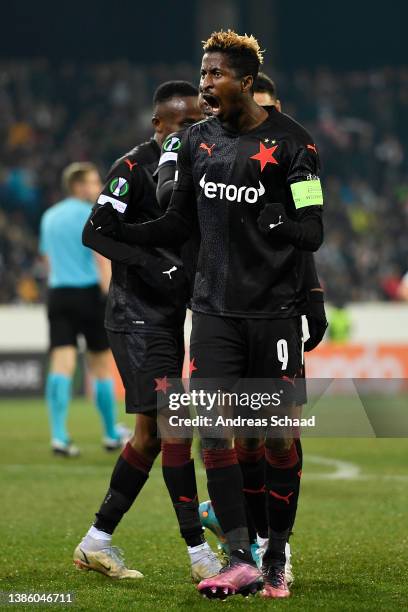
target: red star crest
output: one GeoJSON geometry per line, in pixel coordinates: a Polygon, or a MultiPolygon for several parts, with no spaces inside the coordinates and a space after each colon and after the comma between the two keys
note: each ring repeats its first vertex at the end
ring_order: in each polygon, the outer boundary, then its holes
{"type": "Polygon", "coordinates": [[[168,388],[172,387],[172,384],[168,382],[167,377],[166,375],[165,377],[161,378],[156,378],[155,380],[156,384],[155,391],[157,392],[161,391],[165,394],[167,394],[167,392],[168,388]]]}
{"type": "Polygon", "coordinates": [[[261,141],[260,144],[260,149],[258,153],[250,157],[250,159],[254,159],[259,161],[261,166],[261,173],[264,169],[268,163],[274,164],[278,164],[278,162],[273,155],[278,147],[278,145],[275,145],[269,148],[265,147],[261,141]]]}
{"type": "Polygon", "coordinates": [[[195,365],[195,358],[192,358],[189,365],[189,373],[191,377],[192,373],[198,369],[195,365]]]}

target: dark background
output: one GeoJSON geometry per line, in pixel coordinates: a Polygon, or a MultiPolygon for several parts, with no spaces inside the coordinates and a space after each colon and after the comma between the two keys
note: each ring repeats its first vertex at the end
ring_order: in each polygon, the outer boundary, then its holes
{"type": "Polygon", "coordinates": [[[408,3],[354,0],[345,0],[336,3],[325,0],[315,0],[311,2],[262,0],[208,0],[138,2],[134,0],[118,0],[114,2],[92,0],[78,1],[20,0],[15,2],[2,3],[2,30],[1,53],[2,58],[46,56],[55,60],[79,58],[94,60],[126,58],[139,63],[147,63],[185,61],[186,57],[198,59],[200,55],[200,33],[209,33],[212,27],[229,26],[250,32],[251,26],[269,53],[269,62],[273,61],[278,69],[328,65],[333,69],[368,68],[390,64],[402,65],[407,57],[404,43],[408,18],[408,3]]]}
{"type": "Polygon", "coordinates": [[[327,1],[249,0],[167,0],[144,2],[133,0],[29,0],[10,0],[2,6],[2,27],[0,47],[0,303],[40,302],[44,297],[46,271],[38,255],[39,224],[44,211],[64,197],[60,179],[63,169],[73,161],[93,161],[104,176],[114,160],[152,136],[152,98],[155,88],[165,80],[180,79],[198,82],[203,40],[215,30],[231,28],[240,33],[254,34],[266,52],[263,70],[275,79],[284,112],[297,119],[310,133],[320,152],[325,203],[325,242],[315,257],[327,300],[339,305],[351,301],[400,300],[399,285],[408,268],[408,56],[405,50],[408,3],[359,0],[327,1]]]}

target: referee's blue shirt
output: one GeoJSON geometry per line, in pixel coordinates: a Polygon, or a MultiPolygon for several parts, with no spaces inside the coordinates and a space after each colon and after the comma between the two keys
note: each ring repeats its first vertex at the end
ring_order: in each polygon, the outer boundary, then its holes
{"type": "Polygon", "coordinates": [[[40,253],[48,257],[50,268],[48,283],[51,288],[66,287],[75,287],[80,288],[94,285],[99,283],[99,276],[94,254],[90,249],[82,245],[82,231],[91,211],[91,204],[75,198],[69,197],[54,205],[42,215],[40,230],[40,253]]]}

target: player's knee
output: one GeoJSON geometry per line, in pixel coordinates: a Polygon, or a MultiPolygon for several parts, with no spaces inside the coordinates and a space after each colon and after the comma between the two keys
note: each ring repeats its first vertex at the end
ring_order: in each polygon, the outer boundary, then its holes
{"type": "Polygon", "coordinates": [[[265,446],[270,450],[279,454],[281,454],[289,451],[294,443],[293,438],[290,437],[286,438],[268,438],[265,442],[265,446]]]}
{"type": "Polygon", "coordinates": [[[133,435],[129,441],[133,448],[144,456],[154,459],[160,452],[161,446],[161,441],[157,435],[157,426],[155,420],[145,415],[138,415],[133,435]]]}
{"type": "Polygon", "coordinates": [[[73,375],[75,369],[76,363],[76,348],[69,346],[65,346],[56,348],[51,351],[50,360],[50,371],[57,374],[61,374],[70,377],[73,375]]]}
{"type": "Polygon", "coordinates": [[[162,442],[166,444],[177,445],[190,446],[191,449],[192,443],[192,439],[188,438],[169,438],[165,437],[167,438],[162,442]]]}
{"type": "Polygon", "coordinates": [[[264,446],[264,440],[259,438],[238,438],[236,439],[235,440],[235,447],[240,447],[248,451],[255,451],[264,446]]]}
{"type": "Polygon", "coordinates": [[[134,449],[135,450],[144,456],[153,459],[159,454],[161,449],[161,445],[160,440],[156,437],[146,434],[148,433],[142,432],[144,433],[133,434],[129,441],[129,442],[134,449]]]}
{"type": "Polygon", "coordinates": [[[104,379],[111,378],[112,376],[110,357],[110,351],[103,351],[99,352],[88,352],[88,360],[89,366],[91,373],[95,378],[100,379],[104,379]]]}
{"type": "Polygon", "coordinates": [[[213,438],[207,438],[203,437],[201,443],[202,449],[203,451],[208,450],[229,450],[233,448],[233,442],[231,439],[213,438]]]}

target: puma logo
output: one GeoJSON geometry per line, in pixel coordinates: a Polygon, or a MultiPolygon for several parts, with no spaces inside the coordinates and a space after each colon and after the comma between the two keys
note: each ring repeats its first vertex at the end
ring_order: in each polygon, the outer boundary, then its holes
{"type": "Polygon", "coordinates": [[[274,224],[275,223],[270,224],[269,227],[271,229],[272,229],[280,225],[281,224],[283,224],[283,221],[280,219],[282,218],[280,214],[279,217],[278,222],[274,224]]]}
{"type": "Polygon", "coordinates": [[[246,493],[253,494],[257,494],[264,493],[265,491],[265,486],[264,486],[259,489],[254,490],[245,488],[243,488],[243,491],[246,493]]]}
{"type": "Polygon", "coordinates": [[[212,157],[212,151],[215,146],[215,144],[211,145],[211,147],[205,143],[202,142],[199,147],[201,149],[205,150],[208,154],[208,156],[212,157]]]}
{"type": "Polygon", "coordinates": [[[171,274],[177,270],[177,268],[178,267],[174,266],[172,268],[166,271],[161,272],[164,274],[168,274],[170,279],[172,279],[172,278],[171,274]]]}
{"type": "Polygon", "coordinates": [[[274,491],[270,489],[269,494],[271,495],[277,499],[284,501],[288,506],[290,504],[289,497],[293,495],[293,492],[291,492],[286,496],[282,496],[274,491]]]}
{"type": "Polygon", "coordinates": [[[179,502],[186,502],[186,503],[195,501],[196,500],[198,496],[196,495],[195,494],[194,498],[191,498],[183,496],[179,496],[179,502]]]}
{"type": "Polygon", "coordinates": [[[128,166],[130,170],[131,172],[133,168],[133,167],[137,165],[137,162],[132,163],[129,159],[126,158],[124,161],[128,166]]]}
{"type": "Polygon", "coordinates": [[[286,376],[282,376],[281,379],[288,382],[293,386],[295,386],[295,384],[296,374],[293,378],[289,378],[291,377],[284,375],[286,376]]]}

